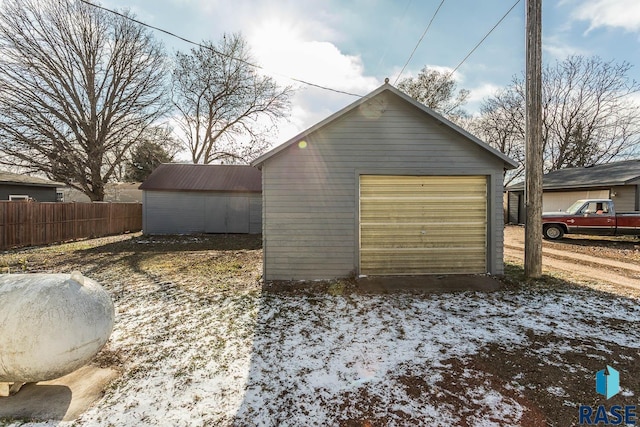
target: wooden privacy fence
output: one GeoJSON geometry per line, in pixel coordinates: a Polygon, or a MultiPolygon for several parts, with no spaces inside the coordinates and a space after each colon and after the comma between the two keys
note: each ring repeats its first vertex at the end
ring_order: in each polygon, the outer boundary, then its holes
{"type": "Polygon", "coordinates": [[[142,227],[142,203],[106,203],[102,202],[86,203],[32,202],[0,201],[0,250],[17,247],[41,245],[85,238],[89,238],[140,231],[142,227]]]}

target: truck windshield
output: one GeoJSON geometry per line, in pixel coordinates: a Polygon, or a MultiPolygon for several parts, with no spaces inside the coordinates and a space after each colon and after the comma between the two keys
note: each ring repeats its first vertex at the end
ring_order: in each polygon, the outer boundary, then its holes
{"type": "Polygon", "coordinates": [[[570,214],[574,214],[584,205],[585,201],[583,200],[579,200],[575,202],[568,208],[567,208],[566,212],[570,214]]]}

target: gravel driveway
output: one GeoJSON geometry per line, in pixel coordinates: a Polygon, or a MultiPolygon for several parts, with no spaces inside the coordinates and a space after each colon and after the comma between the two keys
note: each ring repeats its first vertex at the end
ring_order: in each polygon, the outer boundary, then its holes
{"type": "MultiPolygon", "coordinates": [[[[609,285],[622,286],[640,294],[640,241],[634,238],[619,237],[569,235],[558,241],[543,241],[543,270],[547,272],[558,271],[569,277],[605,286],[609,285]]],[[[524,228],[519,226],[506,226],[505,231],[505,259],[517,263],[522,263],[524,256],[524,228]]]]}

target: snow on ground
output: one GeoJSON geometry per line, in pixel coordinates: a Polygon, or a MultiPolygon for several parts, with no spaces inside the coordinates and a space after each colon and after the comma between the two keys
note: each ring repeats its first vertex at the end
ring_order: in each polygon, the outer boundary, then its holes
{"type": "MultiPolygon", "coordinates": [[[[630,324],[640,321],[637,300],[606,296],[586,290],[474,292],[426,295],[404,294],[374,295],[298,295],[262,294],[258,291],[212,295],[192,292],[168,283],[151,283],[134,287],[115,285],[111,290],[116,294],[117,323],[107,350],[123,358],[124,373],[107,391],[106,396],[79,419],[76,425],[169,425],[173,426],[238,425],[278,426],[335,425],[365,418],[384,419],[387,425],[454,425],[464,422],[476,426],[518,425],[523,419],[525,410],[517,399],[518,387],[495,388],[489,375],[466,367],[452,379],[448,372],[456,362],[465,360],[492,343],[513,347],[526,346],[538,336],[552,333],[559,339],[534,351],[548,355],[549,363],[560,363],[562,353],[571,349],[563,340],[585,338],[604,347],[609,343],[640,349],[639,328],[612,327],[618,320],[630,324]],[[445,382],[460,380],[466,389],[455,392],[445,382]],[[464,401],[470,411],[461,412],[455,401],[464,401]]],[[[562,387],[552,387],[547,391],[561,399],[565,394],[562,387]]]]}

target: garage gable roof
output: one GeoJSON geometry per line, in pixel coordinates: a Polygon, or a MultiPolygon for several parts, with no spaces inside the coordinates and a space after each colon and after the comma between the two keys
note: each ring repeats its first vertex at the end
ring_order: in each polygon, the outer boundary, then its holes
{"type": "Polygon", "coordinates": [[[261,172],[255,168],[245,165],[210,165],[188,164],[160,164],[140,186],[139,189],[150,191],[207,191],[230,192],[262,192],[261,172]]]}
{"type": "Polygon", "coordinates": [[[283,151],[292,145],[307,137],[312,133],[324,127],[358,107],[362,104],[384,92],[389,92],[393,94],[422,111],[427,115],[450,128],[470,141],[476,144],[504,162],[504,167],[508,169],[513,169],[518,166],[516,162],[507,156],[442,116],[438,113],[410,97],[386,82],[380,87],[339,111],[280,145],[252,161],[251,165],[259,168],[269,158],[283,151]]]}
{"type": "Polygon", "coordinates": [[[0,183],[7,184],[24,185],[28,186],[49,187],[60,187],[64,186],[64,184],[57,182],[52,181],[42,178],[35,177],[27,175],[3,171],[0,171],[0,183]]]}
{"type": "MultiPolygon", "coordinates": [[[[564,169],[553,171],[543,175],[543,189],[561,189],[616,186],[626,185],[636,181],[640,181],[640,160],[629,160],[599,165],[564,169]]],[[[506,188],[510,191],[519,191],[524,190],[524,182],[519,182],[506,188]]]]}

